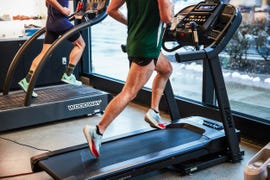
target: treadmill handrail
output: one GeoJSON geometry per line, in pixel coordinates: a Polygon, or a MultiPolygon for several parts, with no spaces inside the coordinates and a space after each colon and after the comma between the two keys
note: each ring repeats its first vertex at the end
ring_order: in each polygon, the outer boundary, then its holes
{"type": "Polygon", "coordinates": [[[24,105],[27,106],[31,105],[32,95],[37,79],[39,74],[40,74],[41,70],[45,63],[48,58],[51,54],[58,46],[60,44],[65,40],[75,33],[94,25],[106,18],[107,14],[108,13],[103,13],[95,19],[92,19],[88,22],[82,23],[74,27],[59,38],[54,42],[40,61],[40,62],[33,73],[29,82],[28,90],[26,93],[25,99],[24,101],[24,105]]]}
{"type": "MultiPolygon", "coordinates": [[[[231,28],[227,28],[226,32],[226,36],[222,37],[224,38],[219,37],[217,40],[216,44],[217,44],[215,48],[215,52],[213,53],[218,54],[226,47],[226,46],[228,43],[232,38],[236,31],[240,25],[242,21],[242,16],[238,9],[236,9],[236,13],[234,19],[233,19],[231,24],[231,28]]],[[[209,46],[213,47],[214,42],[209,46]]],[[[209,53],[208,56],[211,56],[209,53]]]]}
{"type": "Polygon", "coordinates": [[[205,49],[201,49],[203,50],[191,51],[189,52],[175,53],[175,58],[177,62],[182,63],[180,62],[185,62],[197,60],[203,59],[207,58],[207,55],[205,49]]]}
{"type": "Polygon", "coordinates": [[[20,59],[24,51],[38,38],[43,34],[45,33],[46,29],[47,28],[43,27],[32,36],[24,43],[23,44],[17,52],[14,57],[8,69],[6,77],[4,82],[3,91],[3,95],[7,95],[9,92],[10,87],[11,83],[11,81],[13,78],[14,73],[20,59]]]}

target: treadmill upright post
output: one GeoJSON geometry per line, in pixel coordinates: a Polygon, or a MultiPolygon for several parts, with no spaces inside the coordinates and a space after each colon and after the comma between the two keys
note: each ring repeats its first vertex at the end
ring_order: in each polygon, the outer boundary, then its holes
{"type": "Polygon", "coordinates": [[[209,64],[213,82],[214,84],[217,99],[220,113],[221,113],[221,117],[223,121],[224,129],[225,133],[228,143],[229,149],[231,154],[231,158],[232,162],[238,162],[242,159],[242,155],[240,151],[238,138],[236,133],[234,120],[233,119],[227,93],[223,76],[219,60],[218,54],[215,54],[217,55],[211,58],[207,58],[207,60],[209,64]]]}

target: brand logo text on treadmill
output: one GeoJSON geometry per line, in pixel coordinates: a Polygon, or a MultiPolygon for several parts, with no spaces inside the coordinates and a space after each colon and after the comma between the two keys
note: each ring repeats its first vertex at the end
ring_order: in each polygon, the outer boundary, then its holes
{"type": "Polygon", "coordinates": [[[83,109],[95,106],[99,106],[102,101],[101,99],[99,100],[98,100],[86,102],[76,104],[68,105],[67,107],[69,111],[77,110],[79,109],[83,109]]]}

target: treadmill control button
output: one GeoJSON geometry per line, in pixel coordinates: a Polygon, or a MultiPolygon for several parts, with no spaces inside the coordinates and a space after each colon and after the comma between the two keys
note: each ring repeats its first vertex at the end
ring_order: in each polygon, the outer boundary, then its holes
{"type": "Polygon", "coordinates": [[[211,128],[218,130],[222,130],[223,128],[223,126],[216,123],[215,123],[208,121],[204,121],[203,124],[204,125],[211,128]]]}

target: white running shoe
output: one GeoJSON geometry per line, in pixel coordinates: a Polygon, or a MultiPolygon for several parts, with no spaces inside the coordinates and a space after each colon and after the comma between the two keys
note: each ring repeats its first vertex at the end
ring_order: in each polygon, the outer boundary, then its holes
{"type": "Polygon", "coordinates": [[[165,129],[166,127],[164,123],[163,124],[160,116],[158,112],[157,114],[153,109],[149,109],[145,116],[145,121],[149,123],[151,127],[161,129],[165,129]]]}
{"type": "Polygon", "coordinates": [[[95,127],[91,127],[93,126],[86,125],[83,129],[83,131],[84,135],[87,140],[90,150],[90,151],[95,158],[98,158],[100,155],[100,150],[102,139],[102,135],[97,134],[96,130],[98,129],[95,127]]]}

